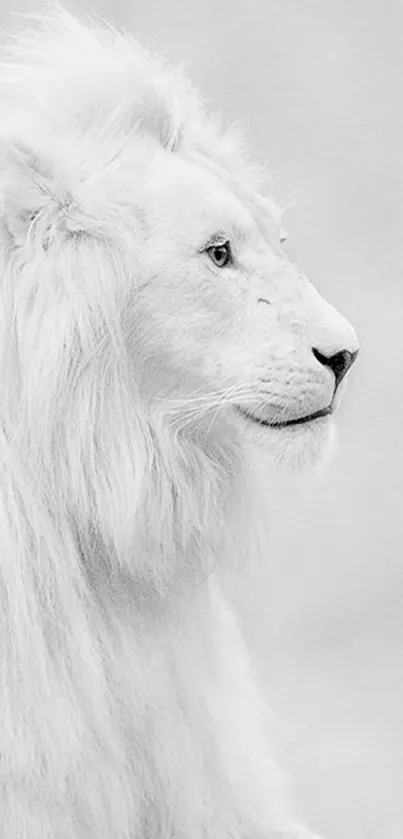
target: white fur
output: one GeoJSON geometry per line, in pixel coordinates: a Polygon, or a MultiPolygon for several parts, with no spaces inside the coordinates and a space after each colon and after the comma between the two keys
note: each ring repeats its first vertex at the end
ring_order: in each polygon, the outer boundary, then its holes
{"type": "Polygon", "coordinates": [[[328,375],[310,355],[315,338],[327,347],[354,346],[354,332],[283,257],[278,245],[279,219],[270,199],[257,194],[258,181],[236,141],[208,120],[186,80],[146,54],[136,42],[105,28],[86,28],[61,11],[21,38],[3,62],[0,77],[1,322],[0,637],[0,836],[9,839],[249,839],[295,835],[284,811],[278,773],[270,757],[265,716],[234,614],[220,590],[219,569],[241,564],[255,552],[254,521],[261,517],[258,466],[268,456],[298,460],[322,454],[329,424],[275,431],[255,426],[233,409],[238,404],[267,419],[282,419],[325,403],[332,386],[328,375]],[[202,250],[208,236],[224,227],[232,230],[239,266],[220,273],[202,250]]]}

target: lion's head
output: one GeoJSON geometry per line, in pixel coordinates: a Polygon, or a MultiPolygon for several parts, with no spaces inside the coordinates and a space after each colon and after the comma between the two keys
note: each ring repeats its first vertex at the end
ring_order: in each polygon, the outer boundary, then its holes
{"type": "Polygon", "coordinates": [[[157,150],[146,171],[148,205],[141,274],[143,282],[137,293],[144,307],[145,339],[156,358],[166,360],[179,389],[189,387],[188,377],[215,395],[215,406],[232,414],[242,434],[258,428],[261,442],[282,441],[287,448],[304,438],[318,444],[318,437],[327,438],[332,415],[338,400],[339,386],[357,354],[358,344],[353,328],[315,289],[285,255],[280,215],[273,203],[243,186],[241,179],[192,150],[185,149],[179,155],[157,150]]]}
{"type": "Polygon", "coordinates": [[[38,474],[61,509],[74,509],[87,523],[97,521],[107,534],[131,532],[131,512],[143,497],[148,480],[148,505],[154,503],[156,480],[160,489],[163,474],[171,476],[162,506],[176,510],[182,493],[174,488],[198,457],[198,445],[211,448],[202,468],[204,477],[230,438],[236,446],[251,435],[275,452],[321,451],[328,437],[340,382],[357,354],[357,339],[351,325],[319,295],[285,255],[280,217],[272,200],[264,194],[238,143],[207,119],[192,90],[181,76],[155,61],[131,39],[103,29],[89,29],[60,13],[13,47],[12,61],[3,65],[0,81],[1,134],[0,155],[2,298],[1,316],[2,428],[31,473],[38,474]],[[191,441],[193,454],[183,455],[183,446],[191,441]]]}

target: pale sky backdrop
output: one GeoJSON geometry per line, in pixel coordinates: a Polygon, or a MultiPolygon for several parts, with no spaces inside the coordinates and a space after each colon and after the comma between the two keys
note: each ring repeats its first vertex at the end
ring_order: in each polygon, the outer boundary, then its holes
{"type": "MultiPolygon", "coordinates": [[[[290,191],[298,204],[285,217],[291,251],[322,292],[354,322],[363,350],[351,377],[339,420],[340,446],[324,479],[298,483],[281,477],[273,505],[272,547],[266,564],[239,597],[247,634],[271,691],[272,705],[281,720],[279,748],[291,779],[296,809],[311,826],[331,839],[403,839],[403,420],[403,285],[402,281],[403,199],[403,0],[166,0],[67,0],[66,7],[78,11],[101,13],[114,23],[128,27],[153,48],[177,63],[184,62],[203,94],[230,121],[238,118],[245,126],[256,154],[277,176],[279,197],[290,191]]],[[[9,27],[9,11],[37,10],[34,0],[0,0],[0,25],[9,27]]]]}

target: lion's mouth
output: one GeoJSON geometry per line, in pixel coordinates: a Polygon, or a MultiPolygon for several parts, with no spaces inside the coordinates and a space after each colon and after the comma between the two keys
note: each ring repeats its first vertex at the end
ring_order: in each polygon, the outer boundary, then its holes
{"type": "Polygon", "coordinates": [[[245,409],[237,405],[237,411],[247,419],[261,426],[276,429],[286,428],[298,425],[306,424],[329,415],[332,413],[332,405],[328,405],[327,407],[304,416],[281,421],[272,421],[266,420],[251,413],[245,409]]]}

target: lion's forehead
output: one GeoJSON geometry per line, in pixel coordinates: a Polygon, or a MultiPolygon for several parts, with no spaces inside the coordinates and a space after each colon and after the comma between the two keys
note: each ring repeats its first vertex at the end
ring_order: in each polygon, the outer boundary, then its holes
{"type": "Polygon", "coordinates": [[[172,153],[161,152],[153,162],[148,200],[150,212],[156,224],[178,229],[181,234],[187,233],[191,237],[201,237],[223,232],[232,233],[240,243],[262,237],[278,241],[281,224],[280,213],[271,197],[266,197],[252,191],[238,179],[217,167],[212,168],[196,160],[189,160],[172,153]]]}

